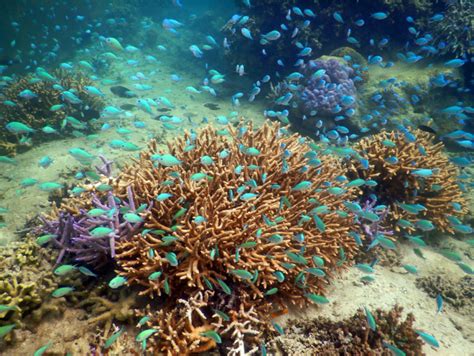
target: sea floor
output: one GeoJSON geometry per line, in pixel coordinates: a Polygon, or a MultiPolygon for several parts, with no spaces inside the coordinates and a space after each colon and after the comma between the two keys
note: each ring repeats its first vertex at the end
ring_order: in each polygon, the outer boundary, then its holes
{"type": "MultiPolygon", "coordinates": [[[[397,260],[418,266],[418,275],[409,274],[401,267],[382,263],[377,266],[374,283],[364,284],[358,280],[363,275],[355,268],[349,268],[334,280],[328,291],[329,304],[320,307],[308,308],[303,311],[291,310],[287,315],[280,317],[282,325],[290,318],[307,319],[323,316],[336,320],[344,319],[354,314],[358,308],[365,306],[371,309],[382,308],[387,310],[396,304],[403,306],[405,313],[413,312],[416,319],[416,327],[435,335],[442,346],[437,350],[425,344],[423,351],[428,355],[474,355],[474,286],[472,277],[468,276],[454,263],[437,252],[441,248],[457,249],[470,264],[474,258],[474,247],[449,236],[435,237],[433,247],[423,249],[424,259],[418,257],[408,243],[400,243],[397,260]],[[437,314],[435,298],[419,287],[416,281],[420,278],[438,280],[439,287],[451,290],[453,300],[463,300],[462,306],[455,306],[446,299],[442,313],[437,314]],[[464,277],[469,279],[464,283],[462,292],[460,281],[464,277]]],[[[136,153],[113,149],[107,144],[113,139],[124,139],[144,148],[151,137],[155,138],[165,150],[165,142],[171,142],[185,130],[196,129],[203,126],[202,122],[205,117],[215,126],[218,114],[228,116],[235,110],[239,114],[231,120],[251,119],[258,127],[266,120],[263,116],[264,103],[259,101],[249,104],[243,101],[241,107],[233,107],[228,99],[224,100],[212,96],[207,93],[190,94],[184,89],[190,85],[198,87],[199,79],[183,77],[182,81],[175,83],[169,77],[173,70],[162,63],[159,70],[149,82],[155,89],[139,93],[144,97],[166,96],[176,107],[162,114],[184,118],[184,123],[175,131],[166,130],[156,117],[160,114],[150,115],[136,107],[131,110],[136,119],[144,122],[147,127],[139,129],[132,126],[130,118],[121,125],[134,131],[125,138],[115,132],[115,127],[100,133],[97,138],[64,138],[42,144],[16,156],[17,166],[3,166],[0,175],[0,183],[3,207],[10,211],[3,216],[7,227],[0,228],[0,246],[18,238],[16,231],[23,229],[25,222],[36,215],[49,210],[48,194],[35,187],[21,188],[20,183],[24,178],[37,178],[40,182],[53,181],[71,184],[75,181],[74,175],[84,168],[66,152],[73,147],[80,147],[95,154],[101,154],[116,162],[116,169],[130,160],[136,153]],[[50,167],[44,169],[38,166],[38,160],[48,154],[54,161],[50,167]]],[[[63,314],[47,317],[36,329],[17,331],[17,346],[9,351],[8,355],[28,355],[51,340],[56,340],[49,350],[54,353],[64,351],[65,345],[77,355],[90,351],[87,344],[97,331],[89,328],[84,311],[68,309],[63,314]]],[[[138,70],[117,64],[107,77],[113,78],[120,73],[123,80],[117,84],[132,88],[133,81],[128,78],[138,70]]],[[[108,86],[97,85],[107,96],[109,105],[135,104],[136,98],[125,99],[113,96],[108,86]]],[[[309,351],[295,339],[287,338],[281,341],[288,343],[297,355],[310,355],[309,351]]],[[[148,68],[139,68],[143,72],[147,73],[148,68]]],[[[372,80],[378,80],[375,71],[372,80]]],[[[438,284],[432,282],[434,291],[438,284]]]]}

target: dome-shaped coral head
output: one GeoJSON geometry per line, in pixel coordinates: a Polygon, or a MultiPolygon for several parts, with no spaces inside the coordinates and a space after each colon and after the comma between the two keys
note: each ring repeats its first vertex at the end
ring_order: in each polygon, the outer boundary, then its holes
{"type": "Polygon", "coordinates": [[[304,76],[298,92],[298,96],[301,108],[305,113],[312,116],[316,115],[331,116],[342,115],[353,116],[356,105],[356,88],[353,79],[355,76],[354,70],[349,66],[345,64],[343,59],[329,57],[329,59],[319,59],[310,61],[301,69],[304,76]]]}
{"type": "MultiPolygon", "coordinates": [[[[456,181],[459,171],[449,160],[448,156],[443,152],[444,145],[440,142],[434,144],[432,134],[419,130],[411,132],[405,129],[404,131],[390,132],[383,132],[363,139],[357,143],[355,149],[360,151],[360,158],[348,161],[348,178],[353,179],[364,179],[366,183],[363,188],[360,202],[364,204],[376,199],[378,204],[385,208],[382,220],[378,224],[397,231],[429,231],[435,229],[452,233],[473,231],[470,227],[462,223],[460,219],[467,213],[466,203],[459,185],[456,181]]],[[[365,221],[363,215],[360,220],[365,221]]]]}

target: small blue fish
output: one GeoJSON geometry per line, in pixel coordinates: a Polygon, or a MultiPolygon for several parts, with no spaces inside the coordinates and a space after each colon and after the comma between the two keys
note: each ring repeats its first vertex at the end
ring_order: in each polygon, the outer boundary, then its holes
{"type": "Polygon", "coordinates": [[[440,345],[439,343],[433,335],[427,333],[420,330],[415,330],[417,329],[413,330],[427,343],[432,346],[439,349],[440,345]]]}
{"type": "Polygon", "coordinates": [[[465,64],[465,61],[462,59],[453,59],[444,63],[444,64],[446,67],[455,68],[459,67],[465,64]]]}
{"type": "Polygon", "coordinates": [[[372,12],[371,17],[378,20],[383,20],[387,18],[388,16],[388,14],[384,12],[375,12],[377,13],[373,13],[372,12]]]}
{"type": "Polygon", "coordinates": [[[438,294],[436,297],[437,311],[437,313],[440,313],[442,311],[443,307],[443,299],[441,295],[442,294],[438,294]]]}
{"type": "Polygon", "coordinates": [[[342,15],[338,12],[334,12],[333,14],[333,18],[338,22],[342,24],[343,22],[344,24],[344,21],[342,15]]]}

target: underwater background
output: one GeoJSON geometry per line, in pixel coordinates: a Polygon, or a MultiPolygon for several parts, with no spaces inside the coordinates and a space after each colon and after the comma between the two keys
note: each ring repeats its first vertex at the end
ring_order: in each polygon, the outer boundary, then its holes
{"type": "Polygon", "coordinates": [[[473,212],[474,86],[474,2],[470,0],[394,0],[324,1],[284,0],[120,0],[36,1],[2,1],[0,34],[0,355],[193,355],[474,355],[473,212]]]}

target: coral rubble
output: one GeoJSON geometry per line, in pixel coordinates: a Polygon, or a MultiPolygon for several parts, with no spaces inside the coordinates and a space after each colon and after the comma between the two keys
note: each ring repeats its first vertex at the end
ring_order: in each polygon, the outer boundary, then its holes
{"type": "Polygon", "coordinates": [[[373,313],[376,325],[376,331],[370,330],[364,311],[361,309],[351,318],[336,322],[323,318],[308,320],[290,320],[287,328],[288,332],[286,336],[278,336],[271,343],[274,349],[286,355],[310,354],[315,355],[380,355],[389,356],[393,354],[385,345],[389,344],[396,347],[407,355],[423,355],[422,350],[423,343],[413,329],[414,319],[413,314],[408,314],[405,320],[401,319],[403,307],[395,306],[392,310],[386,311],[378,309],[373,313]]]}
{"type": "Polygon", "coordinates": [[[474,290],[473,277],[469,276],[464,276],[458,280],[454,280],[438,275],[434,275],[430,276],[426,276],[417,278],[416,283],[417,287],[422,289],[430,295],[430,297],[435,298],[438,294],[442,296],[445,301],[457,309],[462,310],[467,315],[471,315],[474,311],[474,290]]]}

